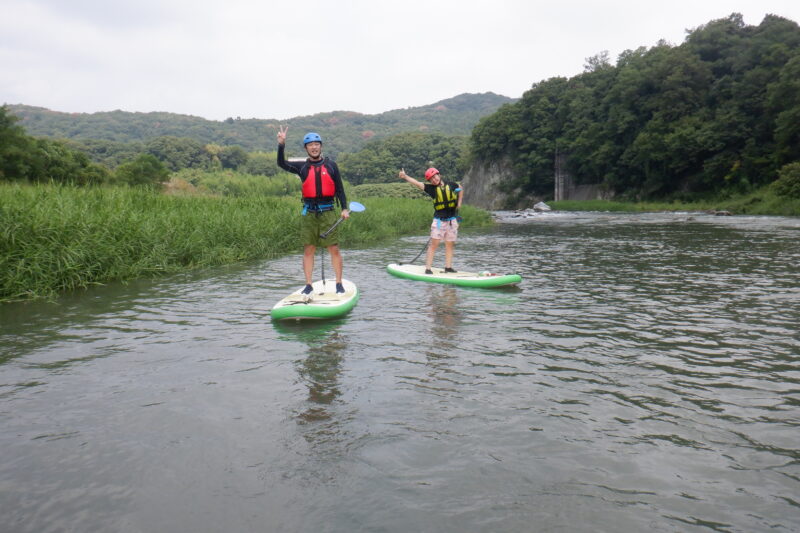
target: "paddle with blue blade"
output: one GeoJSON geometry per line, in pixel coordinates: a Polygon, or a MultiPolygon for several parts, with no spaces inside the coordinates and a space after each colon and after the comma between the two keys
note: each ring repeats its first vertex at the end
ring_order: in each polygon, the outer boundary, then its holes
{"type": "MultiPolygon", "coordinates": [[[[358,202],[353,201],[349,203],[349,212],[361,212],[365,211],[366,207],[358,202]]],[[[334,224],[327,230],[324,233],[320,234],[320,238],[324,239],[345,219],[341,216],[335,224],[334,224]]]]}

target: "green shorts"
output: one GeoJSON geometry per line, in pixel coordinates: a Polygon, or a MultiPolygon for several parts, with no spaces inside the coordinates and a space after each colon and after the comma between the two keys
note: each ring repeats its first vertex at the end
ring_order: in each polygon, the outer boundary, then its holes
{"type": "Polygon", "coordinates": [[[311,211],[301,217],[300,228],[300,237],[304,245],[313,245],[319,247],[326,247],[338,244],[338,226],[324,239],[320,239],[320,234],[324,233],[336,223],[339,218],[339,216],[334,209],[317,214],[311,211]]]}

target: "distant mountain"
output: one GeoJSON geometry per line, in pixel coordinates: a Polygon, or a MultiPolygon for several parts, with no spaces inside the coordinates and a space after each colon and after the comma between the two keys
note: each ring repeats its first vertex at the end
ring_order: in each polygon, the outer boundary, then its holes
{"type": "Polygon", "coordinates": [[[274,151],[278,126],[284,124],[290,127],[290,153],[300,148],[300,140],[306,131],[316,131],[325,138],[326,153],[335,156],[338,152],[357,152],[368,140],[388,137],[400,133],[414,131],[452,135],[468,135],[481,117],[494,113],[500,106],[518,100],[489,92],[478,94],[466,93],[425,106],[392,110],[379,114],[369,115],[347,111],[337,111],[293,118],[286,120],[229,118],[223,121],[212,121],[199,117],[163,112],[138,113],[120,111],[89,113],[66,113],[24,105],[8,105],[9,112],[20,118],[19,123],[31,136],[80,140],[101,140],[121,143],[140,142],[161,136],[189,137],[204,143],[214,143],[222,145],[238,145],[249,151],[262,150],[274,151]]]}

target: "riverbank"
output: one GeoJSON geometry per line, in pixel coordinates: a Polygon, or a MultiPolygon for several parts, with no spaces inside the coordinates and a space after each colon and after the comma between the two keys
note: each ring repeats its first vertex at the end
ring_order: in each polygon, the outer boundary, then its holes
{"type": "Polygon", "coordinates": [[[686,203],[682,202],[625,202],[598,200],[580,201],[552,201],[547,204],[553,209],[567,211],[601,211],[634,212],[689,211],[715,212],[719,214],[746,215],[800,216],[800,199],[795,199],[778,196],[768,188],[748,195],[718,200],[686,203]]]}
{"type": "MultiPolygon", "coordinates": [[[[149,190],[124,187],[74,187],[54,185],[28,185],[2,184],[0,190],[0,302],[55,297],[58,293],[113,281],[120,281],[242,261],[271,258],[301,251],[298,235],[299,203],[297,197],[200,197],[164,195],[149,190]]],[[[341,247],[362,247],[403,235],[424,233],[430,223],[431,207],[429,202],[407,199],[367,198],[362,202],[367,208],[366,212],[353,214],[350,220],[340,226],[341,247]]],[[[464,205],[464,228],[491,225],[491,215],[487,212],[464,205]]]]}

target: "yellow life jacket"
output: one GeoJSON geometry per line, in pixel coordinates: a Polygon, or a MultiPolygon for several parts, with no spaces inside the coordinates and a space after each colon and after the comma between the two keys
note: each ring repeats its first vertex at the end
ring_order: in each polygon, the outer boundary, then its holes
{"type": "Polygon", "coordinates": [[[433,200],[434,204],[434,208],[436,212],[446,209],[455,209],[457,206],[458,195],[451,189],[449,184],[445,183],[444,185],[436,188],[436,196],[433,200]]]}

